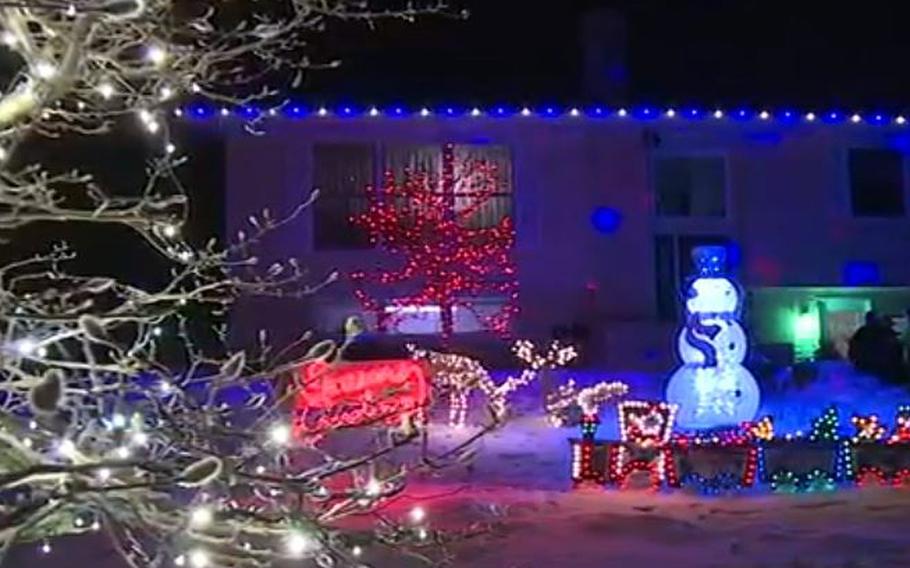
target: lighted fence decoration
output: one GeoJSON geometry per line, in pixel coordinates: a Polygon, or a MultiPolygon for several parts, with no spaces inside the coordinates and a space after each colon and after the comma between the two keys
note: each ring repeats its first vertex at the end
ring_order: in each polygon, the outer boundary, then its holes
{"type": "Polygon", "coordinates": [[[652,490],[688,488],[710,495],[740,492],[764,487],[778,493],[803,493],[826,492],[853,486],[910,486],[910,407],[900,407],[891,430],[875,416],[854,416],[851,421],[855,432],[848,437],[840,433],[840,416],[833,406],[812,422],[808,434],[776,436],[773,421],[769,416],[731,429],[671,434],[676,408],[664,402],[628,401],[619,404],[620,440],[598,440],[595,436],[597,421],[593,419],[581,425],[582,437],[570,440],[572,462],[570,475],[575,486],[600,485],[622,489],[645,485],[652,490]]]}

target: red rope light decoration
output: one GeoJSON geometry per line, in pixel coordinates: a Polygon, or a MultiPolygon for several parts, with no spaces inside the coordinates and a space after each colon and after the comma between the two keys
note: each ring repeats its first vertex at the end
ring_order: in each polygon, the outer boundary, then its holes
{"type": "Polygon", "coordinates": [[[651,489],[657,491],[665,480],[671,486],[679,486],[679,481],[672,452],[672,448],[669,444],[677,407],[663,402],[641,401],[624,401],[618,405],[618,411],[622,441],[610,454],[609,467],[611,481],[623,488],[627,488],[629,475],[636,471],[648,471],[651,475],[651,489]],[[656,451],[656,455],[649,459],[629,459],[630,448],[656,451]]]}
{"type": "Polygon", "coordinates": [[[887,476],[881,468],[873,466],[862,466],[857,470],[856,477],[856,483],[858,487],[866,487],[874,484],[880,486],[885,486],[889,485],[887,476]]]}
{"type": "Polygon", "coordinates": [[[758,464],[758,457],[759,451],[757,447],[751,447],[748,454],[741,483],[743,487],[752,487],[754,484],[756,479],[758,464]]]}
{"type": "MultiPolygon", "coordinates": [[[[631,474],[637,471],[649,472],[650,488],[651,491],[658,491],[663,480],[660,466],[656,460],[632,460],[622,466],[617,475],[617,481],[621,489],[627,489],[628,487],[631,474]]],[[[662,455],[659,459],[663,459],[662,455]]]]}
{"type": "Polygon", "coordinates": [[[888,444],[903,444],[910,443],[910,407],[901,406],[898,410],[895,422],[895,428],[893,434],[888,440],[888,444]]]}
{"type": "Polygon", "coordinates": [[[910,468],[902,468],[894,473],[892,477],[892,486],[900,488],[910,485],[910,468]]]}
{"type": "Polygon", "coordinates": [[[454,333],[454,313],[456,306],[471,311],[484,328],[501,336],[508,336],[511,321],[518,312],[518,286],[515,263],[512,257],[515,235],[512,219],[506,215],[493,227],[471,228],[471,220],[499,190],[500,184],[496,165],[486,160],[466,159],[456,164],[454,145],[445,144],[442,151],[442,171],[440,176],[432,176],[424,171],[405,170],[403,181],[398,183],[393,172],[387,170],[380,188],[367,187],[368,210],[351,218],[353,223],[365,230],[371,242],[404,259],[403,264],[398,268],[355,272],[350,275],[356,297],[364,309],[376,313],[381,328],[396,324],[395,317],[386,318],[385,307],[434,306],[440,310],[442,339],[447,340],[454,333]],[[479,315],[472,298],[492,296],[505,298],[504,304],[491,315],[479,315]],[[402,296],[394,292],[410,286],[420,289],[402,296]]]}
{"type": "Polygon", "coordinates": [[[606,483],[606,475],[601,471],[597,471],[594,465],[594,452],[596,443],[592,440],[572,441],[572,479],[576,484],[580,484],[584,482],[593,482],[602,485],[606,483]]]}
{"type": "Polygon", "coordinates": [[[661,450],[661,458],[663,461],[663,474],[669,487],[677,488],[681,486],[681,484],[674,457],[673,450],[670,446],[667,446],[661,450]]]}
{"type": "MultiPolygon", "coordinates": [[[[757,422],[742,424],[740,428],[703,435],[674,434],[668,446],[668,453],[672,455],[671,449],[685,452],[691,449],[701,447],[734,448],[746,450],[746,458],[739,484],[744,488],[751,487],[755,484],[759,463],[759,449],[756,444],[758,440],[764,440],[773,438],[773,423],[768,416],[757,422]]],[[[667,472],[668,484],[673,485],[670,479],[670,472],[669,467],[667,472]]]]}
{"type": "Polygon", "coordinates": [[[394,360],[342,363],[332,365],[320,359],[303,365],[297,370],[299,390],[296,395],[293,431],[298,439],[312,443],[323,437],[326,432],[340,428],[365,425],[374,423],[397,426],[409,420],[424,421],[426,407],[429,401],[429,384],[426,367],[422,363],[409,360],[394,360]]]}

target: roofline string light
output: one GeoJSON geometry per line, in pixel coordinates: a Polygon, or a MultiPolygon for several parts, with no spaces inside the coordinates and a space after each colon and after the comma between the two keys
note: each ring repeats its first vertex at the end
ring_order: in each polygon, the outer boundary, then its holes
{"type": "Polygon", "coordinates": [[[776,123],[784,124],[811,123],[865,125],[883,126],[888,125],[907,126],[909,120],[904,115],[875,112],[866,114],[831,111],[825,112],[738,108],[728,111],[718,108],[708,110],[691,107],[686,108],[639,106],[632,107],[580,106],[561,107],[550,105],[539,107],[497,105],[487,108],[474,106],[406,107],[395,105],[383,108],[375,106],[359,107],[346,105],[330,108],[326,106],[310,106],[291,102],[265,109],[249,105],[233,107],[218,107],[205,104],[196,104],[174,110],[175,116],[202,119],[237,117],[248,121],[281,117],[294,119],[313,118],[419,118],[448,118],[495,119],[500,118],[537,119],[635,119],[646,122],[661,121],[776,123]]]}

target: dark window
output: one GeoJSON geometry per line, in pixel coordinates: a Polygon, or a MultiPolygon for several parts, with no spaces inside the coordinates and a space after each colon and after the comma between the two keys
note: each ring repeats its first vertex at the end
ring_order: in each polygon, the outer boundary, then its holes
{"type": "Polygon", "coordinates": [[[656,235],[655,240],[655,268],[657,299],[657,310],[660,320],[677,321],[683,310],[683,294],[687,281],[694,273],[695,268],[692,259],[692,250],[698,246],[715,245],[725,246],[728,250],[727,271],[732,274],[736,271],[730,259],[731,243],[728,237],[713,235],[656,235]]]}
{"type": "Polygon", "coordinates": [[[314,220],[314,246],[317,250],[363,248],[368,248],[370,244],[365,233],[351,222],[351,216],[366,209],[366,187],[374,182],[374,147],[370,144],[317,144],[313,150],[314,185],[319,191],[319,195],[313,206],[314,220]]]}
{"type": "Polygon", "coordinates": [[[691,217],[723,217],[726,213],[726,184],[724,159],[720,157],[657,157],[655,161],[655,184],[657,204],[657,212],[658,216],[691,217]]]}
{"type": "Polygon", "coordinates": [[[870,217],[896,217],[903,216],[905,212],[904,193],[904,168],[902,155],[896,151],[884,149],[850,149],[849,156],[850,189],[852,210],[855,216],[870,217]]]}

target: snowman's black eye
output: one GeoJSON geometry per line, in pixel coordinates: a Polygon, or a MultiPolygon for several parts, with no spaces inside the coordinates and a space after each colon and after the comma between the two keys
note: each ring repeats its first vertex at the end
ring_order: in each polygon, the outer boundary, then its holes
{"type": "Polygon", "coordinates": [[[732,351],[733,350],[735,349],[735,345],[732,341],[731,343],[729,343],[728,349],[732,351]]]}

